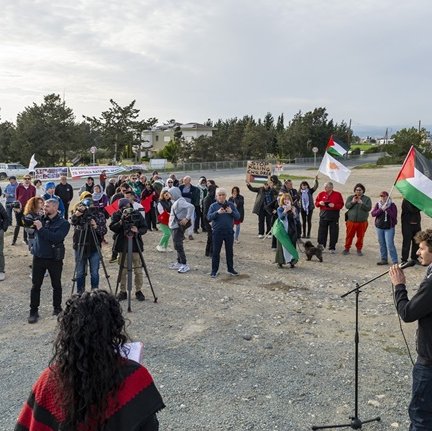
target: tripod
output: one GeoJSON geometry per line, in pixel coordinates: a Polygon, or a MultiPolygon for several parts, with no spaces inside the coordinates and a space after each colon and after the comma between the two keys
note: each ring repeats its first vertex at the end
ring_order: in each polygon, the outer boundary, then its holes
{"type": "MultiPolygon", "coordinates": [[[[96,233],[94,229],[90,224],[91,220],[86,222],[83,226],[79,225],[80,232],[78,242],[78,247],[77,251],[78,257],[75,266],[72,280],[71,297],[73,293],[75,288],[75,284],[77,280],[76,276],[77,274],[78,265],[83,262],[84,256],[85,249],[87,242],[88,232],[90,231],[94,243],[99,257],[99,260],[102,265],[105,277],[111,293],[112,293],[111,285],[109,279],[109,275],[106,268],[98,238],[96,233]]],[[[86,277],[87,273],[83,276],[86,277]]],[[[85,264],[85,269],[87,266],[85,264]]]]}
{"type": "Polygon", "coordinates": [[[149,274],[142,252],[140,249],[138,241],[134,233],[129,230],[125,233],[127,240],[121,258],[119,271],[118,273],[115,294],[117,296],[118,289],[121,282],[122,274],[123,270],[125,267],[125,261],[127,256],[127,280],[128,302],[128,312],[131,312],[131,303],[132,281],[133,261],[132,262],[133,248],[133,242],[135,241],[137,252],[139,255],[141,263],[141,266],[145,273],[149,283],[150,288],[152,292],[154,300],[154,303],[157,303],[157,298],[154,291],[150,278],[149,274]]]}
{"type": "Polygon", "coordinates": [[[390,271],[387,271],[374,278],[360,285],[356,282],[356,287],[350,291],[347,292],[340,297],[343,298],[355,292],[356,296],[355,306],[356,304],[355,313],[355,386],[355,399],[354,416],[350,416],[351,422],[344,424],[334,425],[312,426],[312,430],[326,429],[333,428],[342,428],[349,427],[353,429],[362,429],[363,424],[382,420],[379,416],[372,419],[366,420],[360,420],[358,414],[358,371],[359,349],[359,331],[358,327],[359,321],[359,300],[360,288],[368,284],[384,275],[390,271]]]}

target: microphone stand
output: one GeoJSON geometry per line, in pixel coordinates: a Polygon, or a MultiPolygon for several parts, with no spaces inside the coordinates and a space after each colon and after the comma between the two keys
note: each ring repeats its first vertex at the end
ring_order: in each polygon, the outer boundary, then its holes
{"type": "MultiPolygon", "coordinates": [[[[381,420],[382,419],[378,416],[374,418],[362,421],[359,417],[358,412],[358,371],[359,349],[359,299],[360,289],[370,283],[387,274],[391,270],[389,269],[381,274],[361,284],[356,283],[356,287],[342,295],[341,298],[344,298],[352,293],[356,293],[355,307],[356,305],[355,312],[355,398],[354,415],[348,418],[351,419],[351,423],[333,425],[312,426],[312,430],[349,427],[352,429],[362,429],[363,424],[381,420]]],[[[408,264],[400,265],[401,270],[402,269],[412,265],[409,261],[408,264]]]]}

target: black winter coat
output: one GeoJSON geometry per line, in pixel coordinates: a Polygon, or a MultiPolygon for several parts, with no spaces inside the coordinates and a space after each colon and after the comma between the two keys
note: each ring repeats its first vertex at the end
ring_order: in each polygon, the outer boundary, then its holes
{"type": "MultiPolygon", "coordinates": [[[[127,238],[123,223],[121,219],[122,215],[122,211],[117,211],[112,215],[111,222],[109,227],[116,235],[115,243],[113,248],[118,252],[127,252],[127,238]]],[[[147,231],[147,225],[145,220],[142,216],[140,212],[135,210],[131,216],[135,217],[139,221],[133,224],[138,228],[138,233],[134,234],[133,243],[133,252],[143,251],[143,244],[142,237],[147,231]]]]}

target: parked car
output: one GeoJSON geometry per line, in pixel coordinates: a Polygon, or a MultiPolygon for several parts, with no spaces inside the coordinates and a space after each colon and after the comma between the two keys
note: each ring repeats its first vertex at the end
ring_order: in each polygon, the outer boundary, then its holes
{"type": "Polygon", "coordinates": [[[29,173],[29,169],[24,166],[18,163],[0,163],[0,180],[2,180],[6,179],[11,176],[21,177],[29,173]]]}

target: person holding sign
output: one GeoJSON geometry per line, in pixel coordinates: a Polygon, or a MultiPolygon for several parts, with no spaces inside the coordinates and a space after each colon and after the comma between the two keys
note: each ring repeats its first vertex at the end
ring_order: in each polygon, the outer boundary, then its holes
{"type": "Polygon", "coordinates": [[[257,193],[257,194],[252,212],[258,216],[258,237],[262,239],[264,235],[269,233],[271,229],[271,214],[266,210],[266,206],[271,204],[277,196],[276,189],[272,188],[270,184],[266,182],[263,186],[259,187],[252,187],[248,180],[246,184],[250,191],[257,193]],[[266,227],[266,230],[263,228],[266,227]]]}

